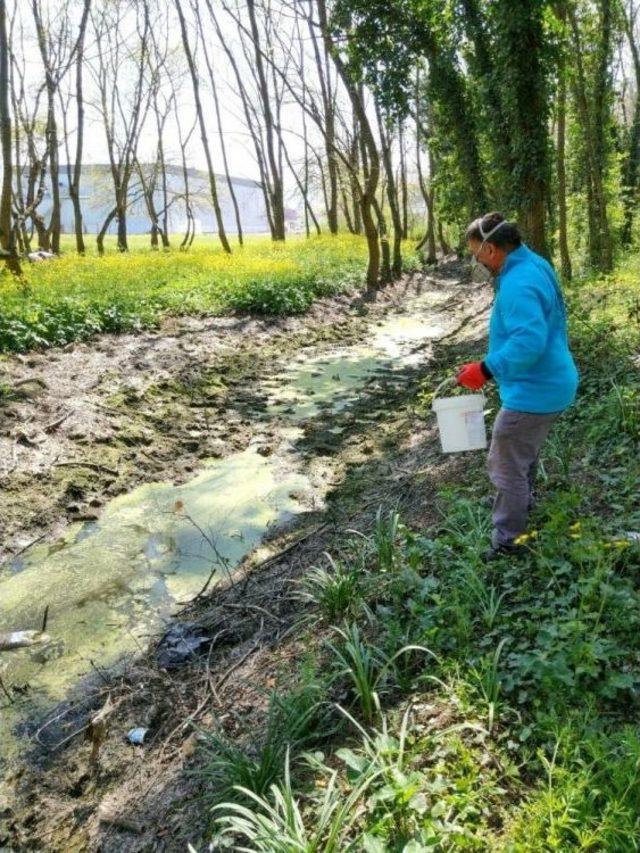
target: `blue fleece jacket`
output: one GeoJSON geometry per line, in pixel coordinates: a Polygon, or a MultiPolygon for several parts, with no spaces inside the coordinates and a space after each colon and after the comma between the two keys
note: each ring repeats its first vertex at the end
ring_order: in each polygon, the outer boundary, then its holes
{"type": "Polygon", "coordinates": [[[578,383],[578,373],[569,348],[565,304],[554,270],[548,262],[524,244],[507,255],[496,283],[496,293],[490,321],[488,354],[484,362],[498,384],[501,400],[504,407],[517,411],[544,414],[563,410],[574,401],[578,383]]]}

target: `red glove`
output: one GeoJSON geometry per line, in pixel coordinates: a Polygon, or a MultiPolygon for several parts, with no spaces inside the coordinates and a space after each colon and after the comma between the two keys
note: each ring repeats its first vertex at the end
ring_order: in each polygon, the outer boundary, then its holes
{"type": "Polygon", "coordinates": [[[479,390],[491,378],[491,374],[485,366],[483,362],[474,362],[465,365],[461,368],[456,378],[458,384],[463,386],[471,390],[479,390]]]}

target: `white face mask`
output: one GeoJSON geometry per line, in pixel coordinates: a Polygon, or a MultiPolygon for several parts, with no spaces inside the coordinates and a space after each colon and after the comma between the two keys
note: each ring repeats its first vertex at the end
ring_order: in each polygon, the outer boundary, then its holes
{"type": "Polygon", "coordinates": [[[477,259],[474,255],[471,262],[471,280],[476,283],[487,283],[491,281],[493,277],[493,273],[479,261],[477,259]]]}
{"type": "Polygon", "coordinates": [[[482,217],[477,222],[479,231],[482,238],[482,242],[477,253],[473,254],[471,266],[471,275],[472,281],[479,283],[486,283],[490,281],[495,277],[494,273],[478,260],[477,255],[479,255],[487,240],[491,236],[503,226],[507,222],[503,220],[493,227],[489,232],[485,233],[482,226],[482,217]]]}

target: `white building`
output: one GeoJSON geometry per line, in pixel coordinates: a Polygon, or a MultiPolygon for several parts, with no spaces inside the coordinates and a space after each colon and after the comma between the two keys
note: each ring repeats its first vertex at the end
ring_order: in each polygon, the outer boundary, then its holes
{"type": "MultiPolygon", "coordinates": [[[[85,234],[97,234],[114,205],[114,193],[110,167],[105,164],[83,166],[80,187],[82,214],[85,234]]],[[[241,226],[244,233],[270,233],[261,183],[248,179],[232,177],[231,182],[239,208],[241,226]]],[[[195,169],[188,169],[188,179],[190,202],[195,222],[196,233],[218,233],[211,199],[208,173],[195,169]]],[[[184,233],[187,228],[185,198],[185,183],[181,166],[167,166],[167,212],[169,233],[176,234],[184,233]]],[[[134,171],[129,188],[130,203],[127,216],[127,233],[132,234],[148,234],[150,230],[150,219],[141,189],[140,177],[134,171]]],[[[227,179],[222,175],[216,175],[216,184],[225,229],[232,234],[237,232],[236,219],[227,179]]],[[[61,224],[63,233],[74,233],[73,208],[68,189],[69,182],[66,165],[61,165],[59,172],[61,204],[61,224]]],[[[47,176],[45,195],[38,209],[45,221],[49,220],[51,208],[50,180],[47,176]]],[[[162,225],[164,201],[161,180],[158,174],[154,196],[154,204],[162,225]]],[[[118,230],[115,218],[106,233],[113,234],[118,230]]],[[[290,222],[297,218],[295,212],[287,211],[290,222]]],[[[150,174],[152,167],[144,165],[144,174],[150,174]]]]}

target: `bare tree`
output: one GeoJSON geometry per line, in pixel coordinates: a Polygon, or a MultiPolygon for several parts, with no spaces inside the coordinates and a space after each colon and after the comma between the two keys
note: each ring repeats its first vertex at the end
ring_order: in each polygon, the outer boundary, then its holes
{"type": "Polygon", "coordinates": [[[265,205],[266,216],[273,239],[276,235],[274,219],[272,212],[272,198],[269,179],[267,160],[258,112],[250,96],[243,73],[235,55],[222,31],[220,23],[213,6],[211,0],[205,0],[209,14],[220,44],[223,48],[233,71],[244,114],[246,126],[252,142],[260,177],[260,183],[265,205]]]}
{"type": "Polygon", "coordinates": [[[12,220],[12,185],[13,177],[11,117],[9,105],[9,49],[7,31],[6,8],[5,0],[0,0],[0,130],[2,150],[3,177],[0,198],[0,248],[4,260],[8,268],[16,274],[20,274],[21,270],[16,250],[12,220]]]}
{"type": "Polygon", "coordinates": [[[317,30],[313,23],[311,14],[307,20],[316,66],[317,76],[320,86],[323,119],[324,123],[323,133],[325,145],[327,164],[327,187],[324,194],[329,229],[332,234],[338,234],[338,162],[335,151],[336,143],[336,96],[335,87],[331,73],[331,62],[328,54],[326,42],[319,40],[317,30]]]}
{"type": "Polygon", "coordinates": [[[59,147],[56,105],[61,81],[73,63],[79,49],[83,45],[89,9],[89,1],[85,0],[78,37],[72,41],[70,28],[71,18],[69,0],[65,0],[56,10],[55,26],[49,15],[45,20],[40,0],[32,0],[32,10],[36,31],[39,50],[45,73],[47,100],[47,111],[46,132],[52,205],[49,227],[51,250],[57,254],[60,252],[61,216],[59,169],[59,147]]]}
{"type": "Polygon", "coordinates": [[[84,140],[85,107],[84,100],[83,72],[84,68],[84,45],[90,9],[91,0],[84,0],[75,55],[75,100],[76,116],[75,139],[75,152],[72,165],[70,145],[71,134],[68,118],[70,98],[65,99],[59,87],[58,88],[62,113],[68,189],[74,212],[74,228],[76,243],[76,251],[80,254],[85,254],[84,230],[80,197],[84,140]]]}
{"type": "Polygon", "coordinates": [[[338,74],[350,99],[354,113],[358,121],[361,142],[360,149],[364,178],[359,188],[360,209],[368,250],[368,264],[366,278],[368,294],[372,295],[377,291],[380,272],[381,249],[378,239],[378,232],[373,214],[380,173],[380,159],[374,134],[369,121],[363,97],[363,87],[354,83],[345,63],[331,37],[328,20],[325,0],[316,0],[319,24],[324,44],[335,65],[338,74]]]}
{"type": "Polygon", "coordinates": [[[207,46],[207,39],[203,28],[202,19],[197,1],[192,0],[192,7],[195,14],[209,78],[215,111],[220,145],[225,175],[228,189],[234,211],[239,244],[243,246],[243,233],[239,205],[229,168],[226,144],[224,135],[216,77],[212,61],[207,46]]]}
{"type": "Polygon", "coordinates": [[[187,60],[191,77],[194,97],[203,148],[207,164],[212,205],[214,209],[219,238],[224,250],[230,254],[231,248],[226,235],[217,190],[216,180],[208,138],[200,94],[200,83],[194,60],[193,52],[189,40],[186,21],[182,8],[180,0],[174,0],[179,19],[183,46],[187,60]]]}
{"type": "Polygon", "coordinates": [[[381,146],[382,160],[386,176],[386,192],[389,204],[393,229],[393,243],[391,269],[394,276],[399,276],[402,270],[402,262],[401,245],[403,229],[398,193],[391,152],[392,140],[389,119],[383,115],[380,105],[376,102],[376,113],[381,146]]]}
{"type": "MultiPolygon", "coordinates": [[[[257,87],[264,125],[273,223],[273,235],[275,240],[285,240],[284,186],[283,179],[282,158],[283,144],[281,126],[278,115],[282,99],[281,88],[274,85],[270,86],[263,59],[261,39],[256,12],[255,0],[246,0],[254,53],[257,87]]],[[[263,32],[267,52],[272,48],[269,17],[266,17],[263,32]]]]}
{"type": "MultiPolygon", "coordinates": [[[[127,44],[122,35],[125,30],[124,20],[131,10],[123,0],[114,0],[98,9],[92,9],[97,59],[97,66],[93,70],[99,94],[99,109],[105,132],[115,200],[113,215],[108,215],[107,229],[115,217],[117,224],[117,246],[120,251],[128,251],[127,214],[131,201],[129,194],[139,141],[149,107],[151,92],[146,76],[151,24],[148,2],[143,0],[134,7],[135,31],[131,37],[133,45],[127,44]]],[[[106,231],[104,225],[97,236],[98,252],[103,251],[103,242],[106,231]]]]}

